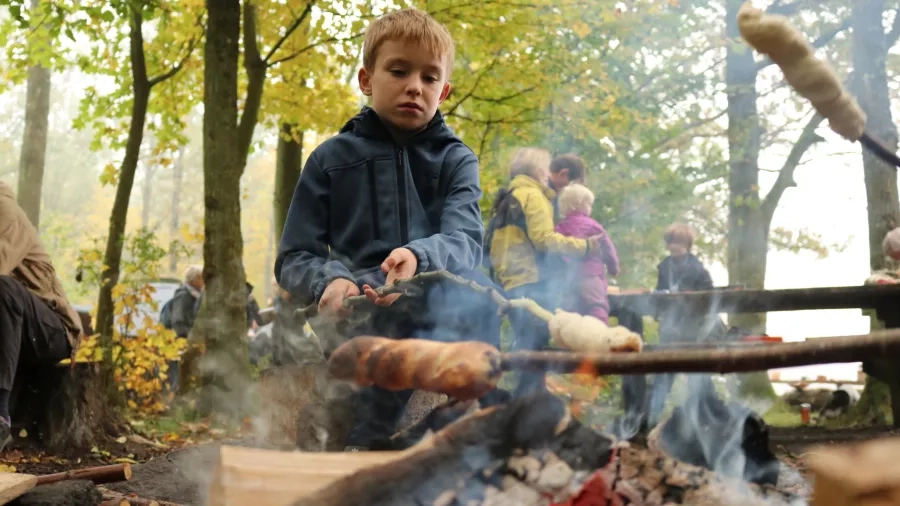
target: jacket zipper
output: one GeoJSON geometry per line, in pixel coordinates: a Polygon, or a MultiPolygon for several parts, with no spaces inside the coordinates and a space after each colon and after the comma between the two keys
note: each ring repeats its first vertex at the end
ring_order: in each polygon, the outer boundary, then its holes
{"type": "Polygon", "coordinates": [[[401,247],[409,243],[408,230],[408,207],[406,187],[406,180],[403,162],[404,154],[403,147],[397,150],[397,162],[396,166],[397,172],[397,179],[399,203],[399,217],[400,231],[401,247]]]}

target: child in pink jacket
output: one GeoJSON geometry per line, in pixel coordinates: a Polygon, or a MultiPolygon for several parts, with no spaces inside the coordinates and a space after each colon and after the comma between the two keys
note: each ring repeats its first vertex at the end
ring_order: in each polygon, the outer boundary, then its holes
{"type": "Polygon", "coordinates": [[[567,309],[580,314],[593,316],[608,324],[609,308],[607,275],[616,276],[619,272],[619,264],[615,247],[602,226],[590,216],[595,198],[590,189],[580,184],[572,183],[561,190],[559,197],[559,212],[564,217],[556,227],[557,232],[570,237],[587,238],[595,236],[602,236],[601,245],[602,254],[578,259],[563,256],[566,278],[573,280],[576,289],[567,309]]]}

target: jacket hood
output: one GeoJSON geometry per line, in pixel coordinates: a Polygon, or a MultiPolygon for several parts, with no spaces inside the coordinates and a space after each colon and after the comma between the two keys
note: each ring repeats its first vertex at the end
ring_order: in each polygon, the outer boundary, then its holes
{"type": "Polygon", "coordinates": [[[537,190],[543,193],[549,200],[553,200],[556,195],[552,189],[542,184],[535,179],[525,174],[519,174],[514,177],[510,183],[510,190],[513,190],[523,188],[529,188],[537,190]]]}
{"type": "MultiPolygon", "coordinates": [[[[346,133],[351,132],[364,137],[384,139],[392,139],[390,128],[371,107],[365,106],[342,127],[339,133],[346,133]]],[[[424,129],[411,135],[413,137],[423,136],[429,139],[457,139],[456,135],[446,124],[439,109],[424,129]]]]}

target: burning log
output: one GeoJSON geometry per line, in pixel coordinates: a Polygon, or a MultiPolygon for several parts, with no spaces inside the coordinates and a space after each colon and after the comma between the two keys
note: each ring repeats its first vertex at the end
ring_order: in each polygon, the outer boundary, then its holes
{"type": "Polygon", "coordinates": [[[103,497],[104,501],[117,505],[119,504],[135,506],[183,506],[176,503],[151,499],[142,498],[132,495],[126,495],[107,490],[103,490],[103,497]]]}
{"type": "Polygon", "coordinates": [[[424,504],[433,505],[476,504],[505,504],[540,505],[549,504],[551,498],[561,502],[574,495],[595,471],[610,461],[612,440],[583,426],[571,418],[561,400],[545,393],[516,399],[508,404],[487,408],[460,419],[408,451],[403,457],[385,464],[361,470],[334,482],[313,494],[295,501],[293,506],[369,505],[376,506],[424,504]]]}
{"type": "Polygon", "coordinates": [[[626,504],[656,506],[667,504],[691,504],[712,505],[741,504],[775,506],[787,505],[799,497],[771,486],[761,486],[726,477],[649,450],[623,446],[572,419],[561,400],[547,393],[517,399],[463,416],[404,452],[304,453],[224,448],[210,484],[209,505],[252,504],[259,506],[344,506],[365,505],[380,506],[421,505],[444,506],[464,505],[484,506],[501,504],[575,506],[626,504]]]}
{"type": "Polygon", "coordinates": [[[656,350],[637,353],[590,354],[569,352],[511,352],[503,353],[487,344],[478,342],[443,343],[414,339],[395,340],[368,336],[354,338],[338,347],[329,359],[330,373],[339,379],[396,390],[416,388],[447,394],[458,399],[477,398],[497,385],[503,371],[532,370],[566,373],[578,372],[597,375],[681,372],[690,373],[721,373],[749,372],[778,368],[829,363],[859,362],[870,358],[900,353],[900,328],[854,336],[832,337],[793,343],[711,349],[656,350]]]}
{"type": "Polygon", "coordinates": [[[88,480],[97,485],[125,481],[129,480],[132,475],[131,464],[123,463],[125,464],[118,464],[85,468],[58,473],[37,476],[37,486],[50,484],[68,480],[88,480]]]}

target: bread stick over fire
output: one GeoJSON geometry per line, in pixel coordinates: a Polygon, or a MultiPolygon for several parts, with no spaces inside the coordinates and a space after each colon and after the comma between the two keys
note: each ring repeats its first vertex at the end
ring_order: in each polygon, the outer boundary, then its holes
{"type": "Polygon", "coordinates": [[[477,399],[495,388],[502,375],[500,351],[491,345],[474,341],[447,343],[417,339],[396,340],[382,337],[362,336],[352,339],[338,347],[330,357],[329,362],[331,374],[340,379],[351,381],[363,386],[375,385],[393,391],[416,389],[442,393],[460,400],[477,399]]]}
{"type": "Polygon", "coordinates": [[[751,5],[749,1],[743,4],[738,14],[738,24],[741,35],[757,52],[767,55],[781,68],[788,83],[802,96],[811,102],[817,112],[828,120],[831,129],[849,141],[856,142],[862,137],[867,117],[855,100],[846,90],[829,64],[816,58],[813,48],[804,35],[793,27],[784,16],[767,14],[751,5]]]}
{"type": "Polygon", "coordinates": [[[583,315],[561,310],[557,310],[548,324],[552,340],[555,345],[575,352],[603,354],[613,352],[638,352],[642,350],[643,344],[641,336],[622,326],[610,327],[601,320],[590,315],[583,315]]]}

